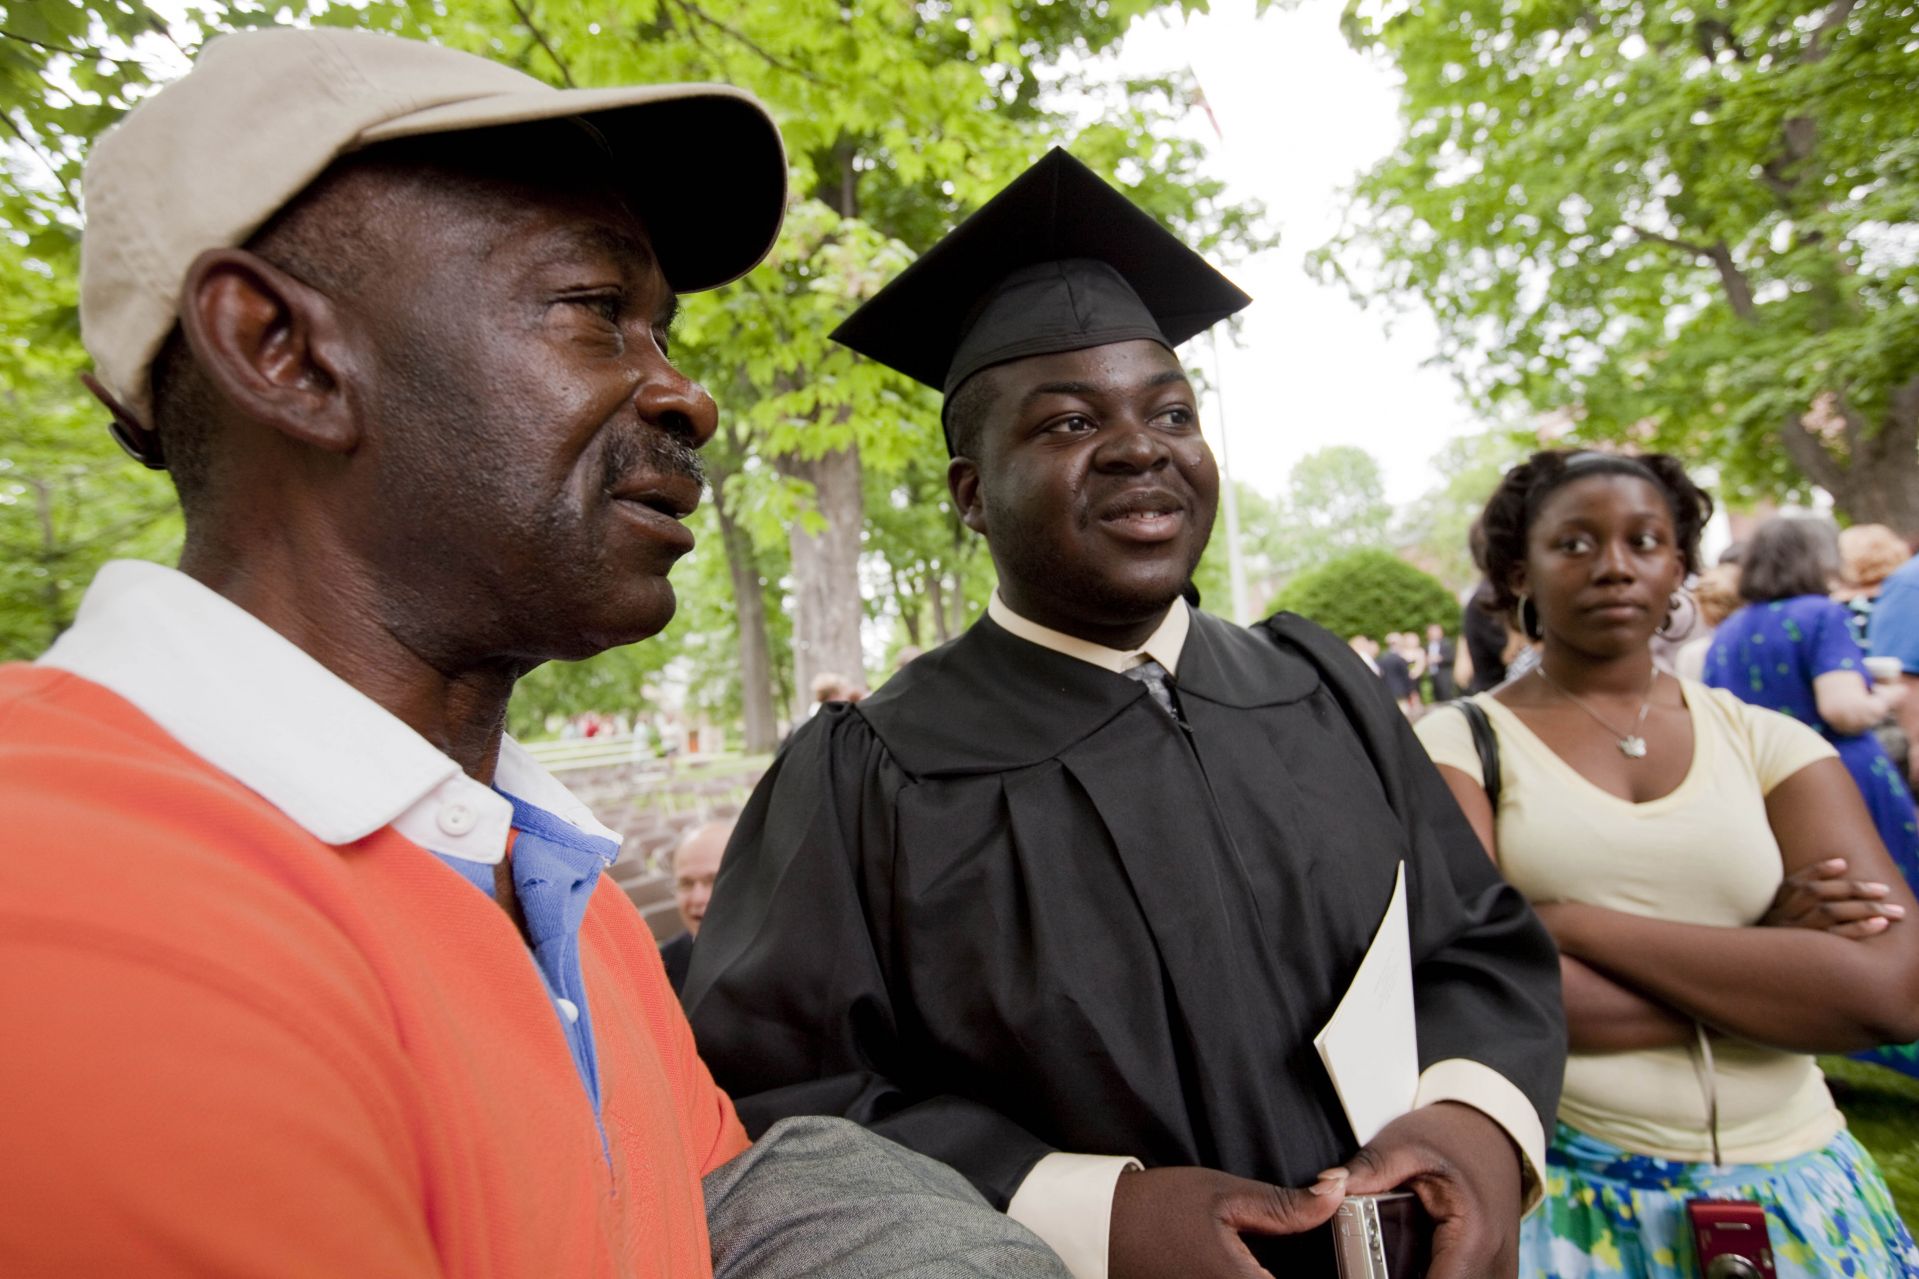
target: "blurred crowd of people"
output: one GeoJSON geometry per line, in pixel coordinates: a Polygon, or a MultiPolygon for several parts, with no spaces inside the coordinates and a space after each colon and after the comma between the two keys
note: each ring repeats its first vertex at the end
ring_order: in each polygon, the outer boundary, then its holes
{"type": "Polygon", "coordinates": [[[1388,632],[1383,643],[1361,633],[1349,637],[1349,645],[1379,677],[1409,720],[1417,718],[1424,708],[1452,699],[1460,688],[1459,675],[1464,672],[1470,682],[1471,660],[1461,654],[1455,639],[1438,622],[1427,626],[1423,637],[1417,632],[1388,632]]]}

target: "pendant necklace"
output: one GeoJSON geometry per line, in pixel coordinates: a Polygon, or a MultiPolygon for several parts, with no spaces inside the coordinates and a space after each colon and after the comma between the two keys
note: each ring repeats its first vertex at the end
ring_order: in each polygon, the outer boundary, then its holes
{"type": "Polygon", "coordinates": [[[1546,683],[1586,714],[1614,737],[1621,753],[1630,759],[1641,759],[1647,755],[1647,744],[1642,732],[1650,707],[1650,701],[1660,673],[1657,667],[1654,668],[1631,731],[1622,734],[1578,697],[1574,696],[1547,673],[1542,664],[1534,670],[1546,683]]]}

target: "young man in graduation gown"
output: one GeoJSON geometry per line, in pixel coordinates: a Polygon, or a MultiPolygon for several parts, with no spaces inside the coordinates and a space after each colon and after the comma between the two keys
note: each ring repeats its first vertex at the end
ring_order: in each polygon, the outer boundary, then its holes
{"type": "Polygon", "coordinates": [[[1287,1236],[1323,1222],[1342,1194],[1413,1186],[1437,1221],[1435,1276],[1464,1279],[1514,1273],[1516,1219],[1536,1191],[1565,1052],[1555,956],[1543,929],[1487,861],[1379,680],[1336,638],[1292,616],[1244,630],[1189,607],[1182,596],[1214,522],[1218,479],[1174,345],[1246,305],[1245,295],[1066,153],[1055,150],[844,323],[835,338],[944,391],[950,490],[966,524],[986,537],[1001,580],[986,616],[959,640],[920,658],[864,703],[828,707],[796,735],[750,802],[724,864],[684,995],[702,1052],[752,1128],[792,1112],[842,1113],[951,1164],[1055,1247],[1078,1276],[1259,1274],[1237,1232],[1287,1236]],[[1361,1149],[1313,1047],[1378,929],[1405,864],[1421,1076],[1415,1106],[1361,1149]]]}

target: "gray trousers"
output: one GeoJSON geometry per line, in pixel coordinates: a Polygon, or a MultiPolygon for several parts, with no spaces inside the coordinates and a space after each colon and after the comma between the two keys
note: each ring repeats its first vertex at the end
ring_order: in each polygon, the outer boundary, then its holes
{"type": "Polygon", "coordinates": [[[750,1149],[705,1177],[703,1185],[716,1279],[878,1279],[883,1276],[926,1276],[936,1279],[964,1279],[975,1276],[1014,1279],[1071,1279],[1063,1264],[1035,1235],[988,1205],[959,1173],[842,1119],[797,1117],[779,1121],[750,1149]]]}

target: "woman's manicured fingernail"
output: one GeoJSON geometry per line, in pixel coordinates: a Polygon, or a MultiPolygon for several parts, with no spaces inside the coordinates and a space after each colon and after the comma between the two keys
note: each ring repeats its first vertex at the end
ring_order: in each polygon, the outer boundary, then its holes
{"type": "Polygon", "coordinates": [[[1904,906],[1896,903],[1888,903],[1881,906],[1881,911],[1884,915],[1893,919],[1903,918],[1907,912],[1904,906]]]}

